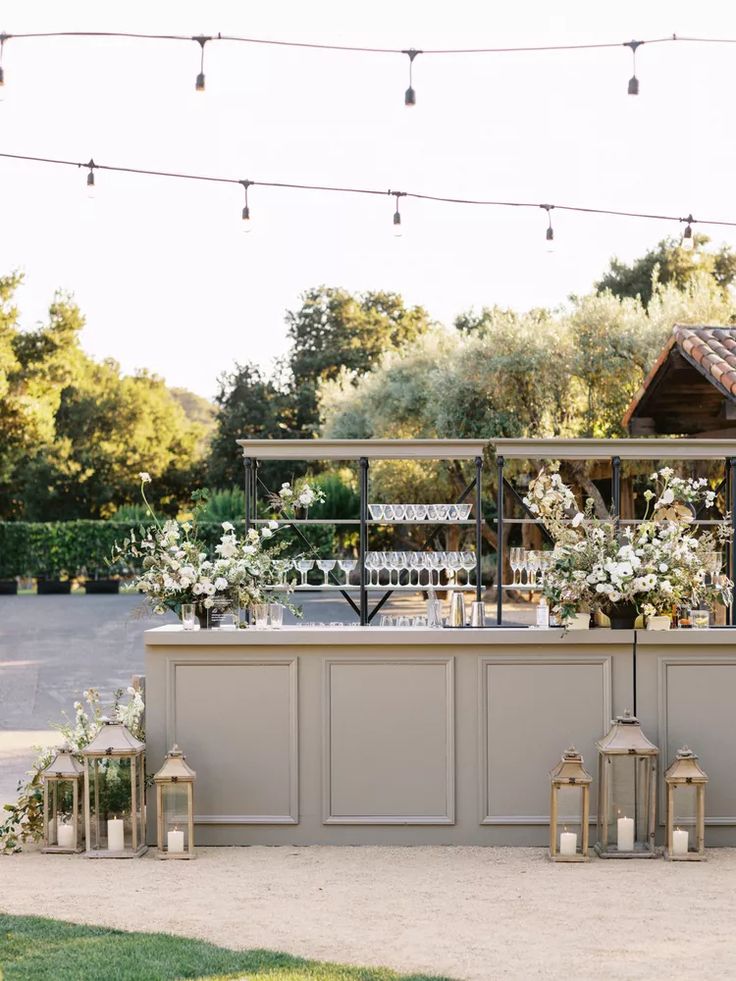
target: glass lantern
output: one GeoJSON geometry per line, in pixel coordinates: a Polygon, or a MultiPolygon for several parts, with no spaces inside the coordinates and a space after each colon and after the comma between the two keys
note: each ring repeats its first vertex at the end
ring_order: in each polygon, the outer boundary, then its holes
{"type": "Polygon", "coordinates": [[[665,773],[667,810],[666,815],[666,842],[664,855],[666,859],[677,861],[705,861],[705,786],[709,779],[698,763],[698,757],[686,746],[678,751],[675,759],[665,773]]]}
{"type": "Polygon", "coordinates": [[[550,804],[550,835],[549,858],[554,861],[567,862],[588,862],[589,818],[589,799],[592,776],[585,770],[581,754],[572,747],[563,753],[561,760],[550,772],[551,791],[550,804]]]}
{"type": "Polygon", "coordinates": [[[145,836],[145,744],[134,737],[121,722],[103,720],[100,730],[94,738],[82,751],[84,762],[84,789],[86,856],[92,858],[132,858],[140,856],[146,851],[145,836]]]}
{"type": "Polygon", "coordinates": [[[193,784],[196,778],[196,773],[186,762],[186,758],[175,744],[166,756],[163,766],[155,775],[157,806],[157,835],[158,857],[162,859],[191,859],[195,858],[193,827],[193,784]]]}
{"type": "Polygon", "coordinates": [[[84,772],[82,766],[73,756],[70,747],[64,746],[56,752],[55,757],[41,773],[43,788],[43,810],[44,830],[42,851],[46,853],[75,853],[83,850],[80,810],[84,772]]]}
{"type": "Polygon", "coordinates": [[[658,750],[642,732],[639,721],[627,711],[614,720],[608,733],[598,741],[599,769],[597,829],[596,852],[603,858],[656,858],[655,843],[656,779],[658,750]]]}

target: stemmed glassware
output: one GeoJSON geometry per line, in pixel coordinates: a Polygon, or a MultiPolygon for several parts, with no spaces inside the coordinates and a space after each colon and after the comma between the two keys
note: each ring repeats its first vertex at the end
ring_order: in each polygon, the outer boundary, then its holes
{"type": "Polygon", "coordinates": [[[440,574],[445,565],[443,553],[439,552],[430,552],[427,557],[428,559],[430,572],[429,577],[429,583],[433,585],[440,585],[440,574]],[[432,572],[434,572],[436,581],[432,584],[432,572]]]}
{"type": "Polygon", "coordinates": [[[517,547],[510,548],[509,557],[510,564],[512,571],[512,585],[517,585],[517,581],[521,568],[522,562],[521,549],[517,547]]]}
{"type": "Polygon", "coordinates": [[[314,566],[315,562],[312,560],[302,558],[295,560],[295,567],[301,574],[302,578],[301,585],[304,586],[308,585],[307,580],[307,574],[314,566]]]}
{"type": "Polygon", "coordinates": [[[462,567],[461,553],[456,552],[449,552],[446,559],[447,563],[448,572],[452,579],[453,583],[458,584],[458,574],[462,567]]]}
{"type": "Polygon", "coordinates": [[[336,564],[336,559],[319,559],[317,562],[317,566],[323,573],[324,577],[324,581],[323,585],[328,585],[328,578],[329,572],[335,568],[336,564]]]}
{"type": "Polygon", "coordinates": [[[466,572],[466,585],[470,585],[471,572],[476,568],[476,554],[471,551],[462,551],[460,554],[461,566],[466,572]]]}
{"type": "Polygon", "coordinates": [[[530,585],[535,586],[536,584],[537,574],[540,568],[540,553],[536,550],[529,550],[527,558],[528,578],[530,585]]]}
{"type": "Polygon", "coordinates": [[[279,584],[285,585],[287,580],[287,574],[292,567],[292,560],[288,559],[275,559],[273,565],[279,577],[279,584]]]}
{"type": "Polygon", "coordinates": [[[345,585],[350,585],[350,573],[357,567],[357,560],[353,559],[341,559],[338,563],[339,567],[345,574],[345,585]]]}
{"type": "Polygon", "coordinates": [[[422,571],[427,568],[425,553],[415,552],[409,553],[409,570],[410,568],[409,581],[411,585],[411,571],[416,571],[416,585],[420,587],[422,578],[422,571]]]}

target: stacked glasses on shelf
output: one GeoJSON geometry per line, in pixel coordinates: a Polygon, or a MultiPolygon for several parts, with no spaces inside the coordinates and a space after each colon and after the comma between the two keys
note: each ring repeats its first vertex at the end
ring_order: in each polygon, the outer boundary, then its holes
{"type": "MultiPolygon", "coordinates": [[[[402,585],[423,588],[440,586],[443,571],[449,584],[471,586],[471,573],[476,569],[476,556],[474,551],[449,552],[445,551],[423,552],[376,551],[367,553],[365,563],[368,576],[367,586],[381,586],[394,587],[402,585]]],[[[356,559],[316,559],[298,558],[291,560],[278,560],[277,567],[280,574],[281,582],[285,583],[291,570],[297,571],[301,577],[297,584],[306,588],[309,584],[308,575],[315,567],[324,575],[320,586],[328,586],[330,573],[338,567],[344,575],[344,583],[334,583],[337,587],[351,585],[351,574],[358,564],[356,559]]]]}
{"type": "Polygon", "coordinates": [[[464,521],[469,519],[472,504],[369,504],[368,508],[371,519],[375,521],[393,522],[398,521],[464,521]]]}
{"type": "Polygon", "coordinates": [[[511,586],[534,588],[541,588],[544,584],[545,572],[550,568],[552,561],[552,553],[548,551],[534,550],[529,550],[522,548],[511,548],[509,554],[509,560],[513,576],[511,586]]]}

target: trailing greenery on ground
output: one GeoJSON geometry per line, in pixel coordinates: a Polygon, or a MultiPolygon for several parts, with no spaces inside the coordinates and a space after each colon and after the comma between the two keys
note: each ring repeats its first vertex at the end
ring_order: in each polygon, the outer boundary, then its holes
{"type": "Polygon", "coordinates": [[[404,975],[387,969],[351,967],[311,961],[281,953],[263,950],[234,951],[200,941],[158,933],[130,933],[98,927],[82,926],[45,918],[0,915],[0,978],[6,981],[157,981],[242,979],[270,981],[450,981],[440,976],[420,974],[404,975]]]}

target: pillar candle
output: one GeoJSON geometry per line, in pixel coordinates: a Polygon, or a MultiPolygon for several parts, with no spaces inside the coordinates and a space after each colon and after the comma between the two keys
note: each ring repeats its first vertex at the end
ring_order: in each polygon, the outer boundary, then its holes
{"type": "Polygon", "coordinates": [[[564,832],[560,834],[560,845],[559,849],[560,855],[575,855],[577,850],[577,834],[570,832],[564,832]]]}
{"type": "Polygon", "coordinates": [[[122,819],[112,818],[107,821],[108,851],[124,851],[124,823],[122,819]]]}
{"type": "Polygon", "coordinates": [[[65,848],[75,848],[75,829],[73,824],[66,824],[60,823],[58,826],[58,846],[65,848]]]}
{"type": "Polygon", "coordinates": [[[184,853],[184,832],[175,828],[167,833],[167,846],[170,853],[184,853]]]}
{"type": "Polygon", "coordinates": [[[688,853],[689,839],[689,834],[687,830],[675,829],[673,832],[673,838],[672,853],[676,855],[684,855],[688,853]]]}
{"type": "Polygon", "coordinates": [[[625,816],[618,819],[617,824],[617,847],[618,851],[627,852],[634,851],[634,820],[625,816]]]}

